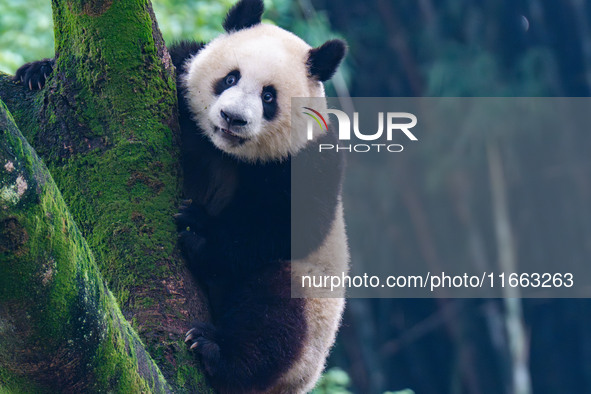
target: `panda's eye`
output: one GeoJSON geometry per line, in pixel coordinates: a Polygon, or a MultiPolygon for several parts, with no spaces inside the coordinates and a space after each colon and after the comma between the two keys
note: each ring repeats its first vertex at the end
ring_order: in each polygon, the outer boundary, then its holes
{"type": "Polygon", "coordinates": [[[268,85],[262,88],[261,98],[263,109],[263,117],[268,121],[273,120],[277,114],[279,110],[278,105],[278,93],[273,85],[268,85]]]}
{"type": "Polygon", "coordinates": [[[230,86],[234,85],[237,81],[236,75],[230,74],[226,76],[225,81],[226,85],[230,86]]]}
{"type": "Polygon", "coordinates": [[[265,103],[271,103],[274,99],[274,95],[270,92],[264,92],[262,98],[265,103]]]}

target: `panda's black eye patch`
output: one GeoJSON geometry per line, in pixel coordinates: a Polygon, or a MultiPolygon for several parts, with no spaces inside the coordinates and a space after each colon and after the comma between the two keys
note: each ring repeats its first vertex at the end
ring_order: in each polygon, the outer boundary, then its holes
{"type": "Polygon", "coordinates": [[[269,85],[264,87],[261,94],[261,98],[263,105],[263,117],[268,121],[270,121],[276,117],[278,111],[277,96],[277,91],[273,86],[269,85]]]}
{"type": "Polygon", "coordinates": [[[215,95],[219,95],[227,89],[237,84],[240,79],[241,75],[239,70],[234,70],[230,72],[224,77],[219,79],[214,83],[213,90],[215,95]]]}

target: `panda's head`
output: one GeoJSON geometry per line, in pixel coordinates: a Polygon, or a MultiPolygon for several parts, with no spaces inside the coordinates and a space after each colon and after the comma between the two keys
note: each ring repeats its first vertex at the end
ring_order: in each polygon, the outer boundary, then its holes
{"type": "Polygon", "coordinates": [[[297,135],[291,135],[291,97],[324,97],[323,82],[332,77],[346,52],[345,42],[333,39],[314,49],[292,33],[275,26],[261,23],[263,0],[242,0],[229,11],[223,26],[227,32],[212,41],[186,62],[183,82],[189,106],[195,120],[214,145],[223,151],[240,159],[248,161],[282,160],[302,148],[307,142],[305,128],[297,135]]]}

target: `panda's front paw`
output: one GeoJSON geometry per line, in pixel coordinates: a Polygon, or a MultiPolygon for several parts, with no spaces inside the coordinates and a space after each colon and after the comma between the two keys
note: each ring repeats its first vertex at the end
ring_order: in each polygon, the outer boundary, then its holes
{"type": "Polygon", "coordinates": [[[177,226],[177,232],[190,231],[200,233],[206,228],[209,217],[202,206],[192,203],[191,200],[185,200],[179,208],[179,212],[174,216],[177,226]]]}
{"type": "Polygon", "coordinates": [[[200,354],[205,367],[208,373],[212,374],[214,369],[218,363],[220,358],[220,348],[216,341],[216,329],[212,324],[203,322],[196,321],[186,335],[185,342],[189,345],[191,350],[194,350],[200,354]]]}
{"type": "Polygon", "coordinates": [[[191,231],[185,231],[180,231],[178,240],[179,244],[179,247],[185,258],[190,268],[195,270],[199,270],[205,260],[204,258],[206,242],[206,239],[202,236],[191,231]]]}
{"type": "Polygon", "coordinates": [[[43,60],[27,63],[20,67],[17,71],[13,79],[21,82],[31,90],[39,90],[43,88],[46,81],[53,71],[54,63],[54,59],[43,59],[43,60]]]}

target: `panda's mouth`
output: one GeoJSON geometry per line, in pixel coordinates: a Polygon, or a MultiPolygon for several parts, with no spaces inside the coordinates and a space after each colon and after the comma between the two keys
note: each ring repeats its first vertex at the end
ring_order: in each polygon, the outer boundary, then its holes
{"type": "Polygon", "coordinates": [[[219,133],[224,139],[231,143],[239,145],[245,143],[248,139],[248,137],[244,136],[242,136],[228,129],[223,128],[215,126],[215,132],[219,133]]]}

